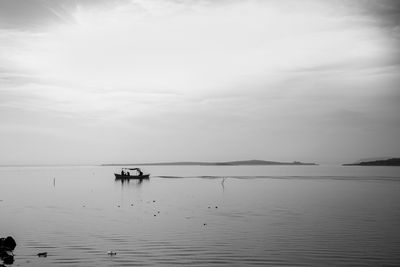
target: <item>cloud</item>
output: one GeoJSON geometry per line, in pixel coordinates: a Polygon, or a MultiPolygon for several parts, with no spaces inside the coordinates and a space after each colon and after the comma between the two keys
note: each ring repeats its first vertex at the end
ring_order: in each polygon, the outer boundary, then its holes
{"type": "Polygon", "coordinates": [[[386,0],[378,1],[364,0],[359,1],[359,5],[367,16],[371,15],[375,17],[380,26],[392,28],[398,28],[400,24],[400,2],[396,0],[386,0]]]}
{"type": "Polygon", "coordinates": [[[80,8],[113,8],[123,3],[128,3],[128,0],[113,0],[109,1],[103,0],[28,0],[2,0],[0,3],[0,27],[4,28],[26,30],[40,30],[44,27],[52,26],[54,24],[72,24],[77,22],[74,19],[73,14],[80,8]]]}
{"type": "MultiPolygon", "coordinates": [[[[24,137],[24,144],[29,143],[29,132],[44,143],[43,134],[56,136],[55,140],[67,140],[73,131],[77,147],[90,148],[98,146],[106,150],[123,146],[148,151],[147,158],[155,154],[168,160],[200,150],[204,159],[214,154],[206,151],[210,146],[221,152],[220,156],[231,154],[250,155],[253,150],[261,158],[276,156],[284,160],[285,154],[308,157],[324,155],[324,150],[334,149],[342,141],[350,146],[365,129],[371,129],[363,140],[376,138],[373,132],[395,131],[398,93],[399,51],[397,46],[396,21],[391,15],[397,12],[392,2],[342,1],[325,2],[321,1],[160,1],[156,0],[114,1],[78,1],[56,0],[6,1],[0,2],[0,95],[1,123],[24,137]]],[[[116,157],[136,156],[128,151],[116,157]]],[[[10,132],[2,140],[14,140],[10,132]]]]}
{"type": "Polygon", "coordinates": [[[3,28],[29,29],[36,28],[50,24],[61,22],[71,21],[71,19],[68,11],[54,1],[52,5],[47,5],[46,1],[36,0],[27,1],[21,0],[4,0],[0,2],[0,26],[3,28]]]}

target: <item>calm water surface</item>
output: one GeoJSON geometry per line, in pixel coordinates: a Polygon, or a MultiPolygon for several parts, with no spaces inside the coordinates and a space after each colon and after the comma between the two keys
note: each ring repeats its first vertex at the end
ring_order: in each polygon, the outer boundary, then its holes
{"type": "Polygon", "coordinates": [[[226,266],[392,266],[400,266],[400,168],[392,167],[289,166],[233,167],[182,167],[148,166],[143,168],[152,174],[150,181],[122,183],[114,180],[113,173],[119,169],[114,167],[0,167],[0,236],[12,235],[17,241],[15,263],[11,266],[157,266],[161,265],[226,266]],[[39,258],[35,255],[40,252],[48,252],[48,258],[39,258]],[[109,250],[117,252],[115,256],[106,255],[109,250]]]}

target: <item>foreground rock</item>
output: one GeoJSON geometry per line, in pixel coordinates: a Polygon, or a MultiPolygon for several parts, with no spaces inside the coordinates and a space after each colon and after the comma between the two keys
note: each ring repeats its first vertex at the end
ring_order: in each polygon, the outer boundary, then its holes
{"type": "Polygon", "coordinates": [[[12,237],[9,236],[5,238],[0,238],[0,258],[4,263],[5,264],[12,264],[14,261],[14,257],[13,250],[14,250],[16,246],[16,242],[15,241],[12,237]]]}

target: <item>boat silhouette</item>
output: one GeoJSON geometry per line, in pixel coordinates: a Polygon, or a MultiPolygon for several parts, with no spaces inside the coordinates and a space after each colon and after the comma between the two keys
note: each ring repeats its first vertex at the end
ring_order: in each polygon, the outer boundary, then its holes
{"type": "Polygon", "coordinates": [[[137,179],[141,180],[144,179],[148,179],[150,178],[150,174],[144,174],[141,170],[140,168],[122,168],[122,169],[120,174],[116,173],[114,173],[116,181],[117,180],[122,180],[137,179]],[[131,175],[129,171],[135,171],[136,173],[136,175],[131,175]]]}

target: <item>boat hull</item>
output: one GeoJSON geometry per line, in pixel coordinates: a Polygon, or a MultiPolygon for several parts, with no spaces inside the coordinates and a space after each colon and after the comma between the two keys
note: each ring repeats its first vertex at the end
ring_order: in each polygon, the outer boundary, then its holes
{"type": "Polygon", "coordinates": [[[150,175],[151,174],[145,174],[140,176],[124,175],[114,173],[116,181],[117,180],[125,180],[136,179],[138,180],[149,179],[150,175]]]}

